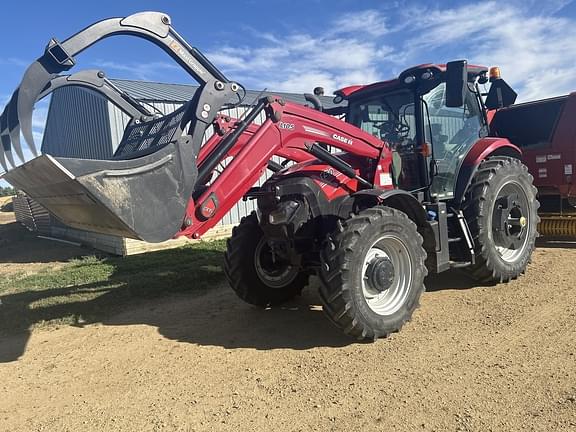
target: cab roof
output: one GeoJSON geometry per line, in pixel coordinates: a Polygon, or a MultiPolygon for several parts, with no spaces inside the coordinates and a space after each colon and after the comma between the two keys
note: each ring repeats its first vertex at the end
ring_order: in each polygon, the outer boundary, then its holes
{"type": "MultiPolygon", "coordinates": [[[[340,96],[346,99],[354,94],[368,92],[375,90],[392,88],[401,84],[402,82],[402,78],[408,75],[417,73],[421,71],[425,71],[432,70],[443,74],[446,70],[446,64],[436,64],[428,63],[409,68],[399,74],[399,76],[393,79],[378,82],[366,85],[354,85],[342,88],[334,92],[335,95],[340,96]]],[[[468,80],[473,81],[478,75],[488,72],[488,67],[477,65],[467,65],[468,75],[468,80]]]]}

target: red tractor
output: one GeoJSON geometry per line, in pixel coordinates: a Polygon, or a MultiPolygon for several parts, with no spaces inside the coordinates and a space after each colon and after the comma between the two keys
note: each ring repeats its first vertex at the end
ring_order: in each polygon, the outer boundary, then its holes
{"type": "MultiPolygon", "coordinates": [[[[79,85],[102,93],[133,118],[112,160],[73,159],[43,155],[10,170],[4,177],[70,226],[157,242],[176,236],[197,238],[212,227],[241,199],[257,199],[258,211],[242,220],[229,239],[224,268],[231,286],[241,299],[258,307],[279,304],[299,295],[313,273],[321,277],[320,293],[327,316],[346,333],[359,339],[375,339],[399,330],[417,308],[426,275],[460,267],[481,282],[506,282],[524,273],[534,248],[538,224],[536,190],[518,148],[505,139],[491,136],[485,106],[477,85],[487,80],[487,69],[458,61],[443,65],[423,65],[403,71],[397,79],[340,90],[336,98],[348,104],[324,112],[319,99],[307,96],[316,109],[269,96],[258,99],[241,120],[219,115],[220,108],[242,102],[244,87],[228,79],[195,48],[188,45],[172,28],[165,14],[148,12],[96,23],[61,43],[52,38],[43,56],[28,68],[21,84],[2,115],[3,163],[13,162],[12,146],[21,157],[20,131],[32,147],[31,114],[36,101],[60,86],[79,85]],[[75,65],[74,55],[96,42],[114,34],[135,35],[151,41],[171,55],[201,85],[192,100],[176,112],[158,118],[116,88],[99,71],[57,75],[75,65]],[[275,173],[260,187],[253,187],[267,168],[275,173]],[[215,133],[202,145],[207,127],[214,126],[215,133]],[[272,161],[274,155],[289,161],[283,166],[272,161]],[[266,119],[258,126],[253,120],[263,115],[266,119]],[[228,162],[224,170],[218,168],[224,160],[228,162]],[[345,115],[345,122],[333,115],[345,115]]],[[[493,85],[488,100],[506,97],[503,86],[493,85]]]]}

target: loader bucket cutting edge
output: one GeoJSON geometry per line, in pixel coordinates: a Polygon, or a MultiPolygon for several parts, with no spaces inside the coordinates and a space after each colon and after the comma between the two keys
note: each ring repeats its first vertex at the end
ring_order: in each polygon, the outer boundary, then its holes
{"type": "Polygon", "coordinates": [[[171,238],[180,230],[197,172],[183,171],[180,165],[180,154],[173,143],[153,154],[137,159],[117,161],[86,160],[54,157],[47,155],[42,155],[5,174],[4,178],[15,187],[22,190],[53,213],[60,221],[73,228],[153,242],[160,242],[171,238]]]}

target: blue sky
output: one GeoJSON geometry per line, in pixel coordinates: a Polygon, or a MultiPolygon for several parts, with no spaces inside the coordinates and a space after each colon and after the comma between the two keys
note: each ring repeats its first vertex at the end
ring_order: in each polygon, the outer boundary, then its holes
{"type": "MultiPolygon", "coordinates": [[[[169,13],[176,30],[193,45],[199,48],[231,78],[253,89],[304,92],[320,85],[331,91],[346,85],[389,79],[411,65],[467,58],[471,63],[500,66],[504,77],[519,91],[521,101],[552,96],[576,90],[576,4],[570,1],[554,0],[546,2],[529,0],[488,1],[478,2],[451,1],[285,0],[265,1],[247,0],[202,2],[166,1],[126,1],[70,2],[61,0],[57,2],[9,2],[3,5],[0,58],[0,109],[18,84],[27,65],[40,55],[50,36],[63,40],[94,21],[113,16],[123,16],[143,10],[155,10],[169,13]]],[[[187,76],[159,49],[141,40],[115,37],[102,42],[78,56],[77,69],[103,69],[109,77],[170,82],[190,82],[187,76]]],[[[37,106],[34,125],[36,137],[40,137],[48,106],[45,101],[37,106]]]]}

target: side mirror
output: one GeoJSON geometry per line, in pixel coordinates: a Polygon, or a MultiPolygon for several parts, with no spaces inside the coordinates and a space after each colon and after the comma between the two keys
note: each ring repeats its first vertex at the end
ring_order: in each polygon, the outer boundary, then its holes
{"type": "Polygon", "coordinates": [[[468,74],[467,67],[467,60],[461,60],[457,61],[454,61],[447,63],[446,70],[446,107],[460,107],[464,104],[465,96],[467,89],[468,74]]]}

